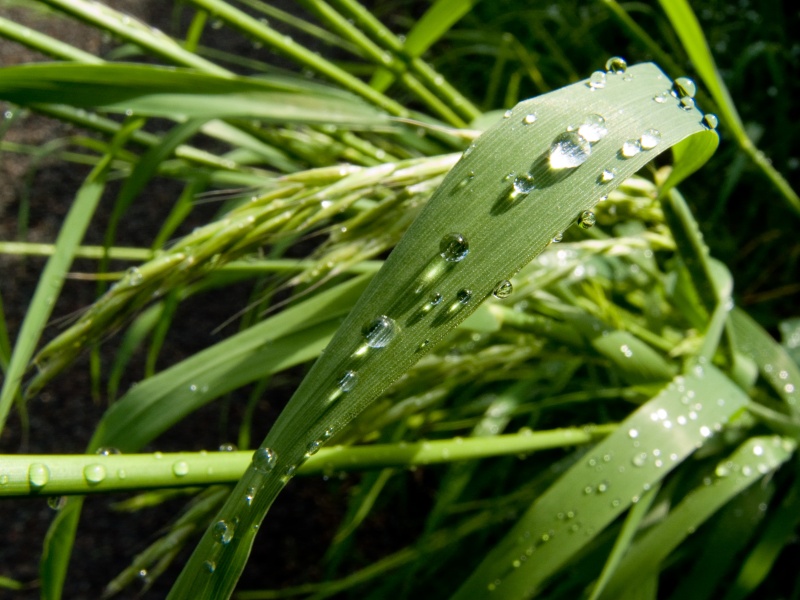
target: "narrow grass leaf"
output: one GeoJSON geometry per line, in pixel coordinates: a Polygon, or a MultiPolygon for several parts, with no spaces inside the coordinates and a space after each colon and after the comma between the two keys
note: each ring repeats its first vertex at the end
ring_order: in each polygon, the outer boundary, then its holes
{"type": "MultiPolygon", "coordinates": [[[[704,371],[676,377],[664,390],[629,416],[614,433],[600,443],[540,496],[506,536],[488,555],[454,596],[453,600],[489,598],[499,594],[508,599],[532,597],[560,569],[609,524],[698,448],[734,415],[745,407],[748,401],[745,393],[712,366],[704,371]]],[[[618,570],[609,585],[617,578],[618,570]]]]}
{"type": "Polygon", "coordinates": [[[776,470],[792,456],[796,444],[792,440],[775,436],[750,438],[718,466],[709,485],[702,484],[688,495],[659,524],[648,531],[631,549],[602,596],[604,600],[618,598],[624,589],[636,588],[637,583],[658,573],[661,564],[674,549],[723,506],[751,485],[776,470]]]}
{"type": "Polygon", "coordinates": [[[605,85],[599,88],[587,80],[521,103],[479,138],[452,169],[359,300],[320,359],[306,377],[255,455],[255,460],[218,516],[221,521],[238,523],[237,534],[221,546],[209,529],[170,593],[172,598],[225,598],[230,595],[245,564],[257,527],[287,478],[302,461],[364,409],[401,374],[476,309],[480,302],[545,248],[553,237],[581,217],[603,196],[661,152],[688,136],[705,131],[700,111],[679,108],[678,103],[653,101],[671,88],[671,83],[654,64],[642,64],[618,73],[604,74],[605,85]],[[212,560],[217,567],[211,573],[203,565],[212,560]],[[249,488],[257,490],[250,502],[245,502],[249,488]]]}
{"type": "Polygon", "coordinates": [[[0,98],[24,106],[39,104],[56,103],[123,113],[176,119],[238,117],[259,118],[284,124],[288,122],[342,124],[372,126],[388,123],[384,114],[345,92],[316,83],[289,77],[253,78],[207,74],[181,69],[135,64],[104,64],[96,65],[43,63],[0,68],[0,98]]]}

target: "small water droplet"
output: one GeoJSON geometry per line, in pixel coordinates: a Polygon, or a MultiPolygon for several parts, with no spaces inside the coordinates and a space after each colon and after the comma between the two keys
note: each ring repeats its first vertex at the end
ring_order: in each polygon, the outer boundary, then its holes
{"type": "Polygon", "coordinates": [[[439,247],[441,256],[448,262],[459,262],[465,258],[469,252],[469,245],[467,240],[461,233],[451,233],[446,235],[441,239],[439,247]]]}
{"type": "Polygon", "coordinates": [[[313,440],[307,445],[306,450],[306,457],[309,457],[317,453],[321,445],[321,441],[317,440],[313,440]]]}
{"type": "Polygon", "coordinates": [[[667,102],[672,96],[669,92],[666,91],[661,93],[654,96],[653,99],[656,103],[662,104],[667,102]]]}
{"type": "Polygon", "coordinates": [[[516,177],[513,182],[513,190],[512,195],[515,196],[524,195],[529,193],[535,188],[534,179],[531,175],[525,173],[525,175],[516,177]]]}
{"type": "Polygon", "coordinates": [[[504,112],[503,117],[505,119],[506,119],[510,118],[513,112],[512,109],[508,109],[504,112]]]}
{"type": "Polygon", "coordinates": [[[100,447],[94,452],[98,455],[107,456],[114,455],[118,455],[122,453],[119,449],[112,447],[100,447]]]}
{"type": "Polygon", "coordinates": [[[91,464],[84,467],[83,471],[84,477],[89,484],[93,484],[95,485],[100,483],[106,478],[106,470],[104,466],[99,464],[91,464]]]}
{"type": "Polygon", "coordinates": [[[143,280],[143,276],[139,268],[135,267],[130,267],[126,272],[126,281],[129,286],[137,286],[141,284],[143,280]]]}
{"type": "Polygon", "coordinates": [[[690,97],[684,97],[680,99],[679,103],[679,107],[686,111],[690,111],[695,108],[695,104],[694,100],[690,97]]]}
{"type": "Polygon", "coordinates": [[[234,538],[234,526],[223,519],[216,522],[212,527],[212,536],[215,541],[222,544],[227,544],[234,538]]]}
{"type": "Polygon", "coordinates": [[[701,426],[700,429],[700,433],[702,437],[707,438],[711,436],[712,432],[710,428],[706,426],[701,426]]]}
{"type": "Polygon", "coordinates": [[[630,158],[636,155],[641,152],[641,146],[639,141],[631,139],[626,141],[623,145],[620,152],[622,156],[626,158],[630,158]]]}
{"type": "Polygon", "coordinates": [[[618,74],[625,73],[627,69],[627,63],[625,59],[617,56],[612,56],[614,57],[609,58],[605,64],[606,70],[614,74],[618,74]]]}
{"type": "Polygon", "coordinates": [[[253,455],[252,462],[254,469],[258,472],[263,473],[267,473],[273,470],[277,462],[278,457],[276,452],[269,448],[261,447],[256,450],[253,455]]]}
{"type": "Polygon", "coordinates": [[[697,91],[696,85],[693,80],[686,77],[678,77],[674,82],[673,88],[680,97],[694,98],[697,91]]]}
{"type": "Polygon", "coordinates": [[[472,291],[468,289],[462,289],[456,294],[457,299],[460,304],[465,305],[469,302],[472,297],[472,291]]]}
{"type": "Polygon", "coordinates": [[[52,496],[47,499],[47,503],[50,508],[55,511],[59,511],[66,506],[67,500],[67,496],[52,496]]]}
{"type": "Polygon", "coordinates": [[[358,375],[355,371],[349,370],[342,375],[339,379],[337,383],[339,389],[343,392],[349,392],[354,388],[358,381],[358,375]]]}
{"type": "Polygon", "coordinates": [[[588,229],[592,227],[596,224],[596,218],[595,214],[591,211],[586,210],[582,212],[578,219],[578,225],[583,229],[588,229]]]}
{"type": "Polygon", "coordinates": [[[367,344],[370,348],[384,348],[395,338],[398,328],[394,320],[382,314],[364,328],[362,332],[366,340],[367,344]]]}
{"type": "Polygon", "coordinates": [[[509,297],[513,291],[513,286],[511,282],[507,280],[503,280],[496,285],[493,291],[493,295],[495,298],[502,299],[509,297]]]}
{"type": "Polygon", "coordinates": [[[8,484],[10,479],[8,475],[7,474],[4,474],[0,475],[0,485],[4,486],[8,484]]]}
{"type": "Polygon", "coordinates": [[[601,89],[606,86],[606,73],[598,70],[593,72],[590,76],[587,84],[592,90],[601,89]]]}
{"type": "Polygon", "coordinates": [[[591,145],[581,134],[576,131],[566,131],[555,138],[550,148],[549,155],[549,162],[550,168],[555,169],[576,168],[585,162],[589,157],[591,153],[591,145]]]}
{"type": "Polygon", "coordinates": [[[221,452],[234,452],[238,450],[238,449],[236,445],[232,443],[224,443],[219,446],[218,450],[221,452]]]}
{"type": "Polygon", "coordinates": [[[703,125],[709,129],[714,130],[718,127],[719,121],[716,115],[707,112],[704,116],[702,121],[703,125]]]}
{"type": "Polygon", "coordinates": [[[661,139],[661,135],[660,132],[654,129],[647,129],[641,134],[639,141],[640,145],[643,150],[650,150],[658,145],[661,139]]]}
{"type": "Polygon", "coordinates": [[[588,114],[585,118],[582,124],[577,129],[578,133],[587,141],[590,143],[596,143],[607,135],[608,131],[606,126],[604,117],[598,114],[588,114]]]}
{"type": "Polygon", "coordinates": [[[523,118],[522,122],[526,125],[534,124],[537,120],[537,116],[535,114],[531,113],[532,114],[528,114],[523,118]]]}
{"type": "Polygon", "coordinates": [[[474,151],[476,146],[475,144],[471,144],[471,145],[467,147],[464,151],[462,155],[462,159],[467,157],[474,151]]]}
{"type": "Polygon", "coordinates": [[[631,462],[634,466],[638,467],[642,467],[646,464],[648,457],[647,453],[644,452],[640,452],[633,457],[631,462]]]}
{"type": "Polygon", "coordinates": [[[466,186],[472,181],[474,180],[475,176],[475,175],[474,171],[469,171],[467,175],[460,181],[458,185],[462,188],[466,186]]]}
{"type": "Polygon", "coordinates": [[[255,497],[256,493],[256,488],[254,487],[249,487],[246,492],[245,499],[246,505],[250,506],[255,497]]]}
{"type": "Polygon", "coordinates": [[[214,561],[210,560],[206,560],[203,564],[207,572],[212,573],[216,570],[216,564],[214,561]]]}
{"type": "Polygon", "coordinates": [[[172,467],[173,474],[177,477],[182,477],[186,476],[189,472],[189,466],[187,462],[183,461],[179,461],[174,463],[172,467]]]}
{"type": "Polygon", "coordinates": [[[598,177],[598,183],[607,183],[613,180],[616,176],[616,170],[612,168],[610,169],[604,169],[598,177]]]}
{"type": "Polygon", "coordinates": [[[632,439],[638,438],[639,434],[639,430],[633,428],[628,431],[628,436],[632,439]]]}
{"type": "Polygon", "coordinates": [[[552,242],[555,243],[560,243],[563,239],[563,233],[559,232],[552,238],[552,242]]]}

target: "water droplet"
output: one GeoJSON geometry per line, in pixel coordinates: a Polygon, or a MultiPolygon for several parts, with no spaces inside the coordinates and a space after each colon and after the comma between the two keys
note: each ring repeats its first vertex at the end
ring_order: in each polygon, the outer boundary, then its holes
{"type": "Polygon", "coordinates": [[[67,496],[52,496],[47,499],[47,503],[50,508],[55,511],[60,511],[66,505],[67,501],[67,496]]]}
{"type": "Polygon", "coordinates": [[[366,340],[367,344],[370,348],[384,348],[395,338],[398,328],[394,320],[382,314],[364,328],[362,332],[366,340]]]}
{"type": "Polygon", "coordinates": [[[639,141],[631,139],[626,141],[623,145],[620,151],[621,155],[625,158],[630,158],[636,155],[641,152],[641,146],[639,141]]]}
{"type": "Polygon", "coordinates": [[[604,117],[598,114],[588,114],[585,118],[582,124],[577,129],[578,133],[587,141],[590,143],[596,143],[607,135],[608,131],[606,126],[604,117]]]}
{"type": "Polygon", "coordinates": [[[583,229],[588,229],[596,224],[596,218],[595,214],[591,211],[586,210],[582,212],[578,219],[578,225],[583,229]]]}
{"type": "Polygon", "coordinates": [[[222,544],[227,544],[234,538],[234,526],[230,523],[224,520],[218,520],[212,527],[212,536],[215,541],[222,544]]]}
{"type": "Polygon", "coordinates": [[[630,358],[633,356],[633,352],[627,344],[624,344],[620,346],[620,351],[626,358],[630,358]]]}
{"type": "Polygon", "coordinates": [[[706,426],[701,426],[700,431],[701,436],[705,438],[711,437],[712,433],[712,432],[710,428],[706,426]]]}
{"type": "Polygon", "coordinates": [[[143,280],[143,276],[139,268],[135,267],[130,267],[126,272],[126,280],[128,285],[133,286],[137,286],[141,284],[143,280]]]}
{"type": "Polygon", "coordinates": [[[174,463],[172,467],[173,474],[177,477],[182,477],[186,476],[189,472],[189,465],[184,461],[179,461],[174,463]]]}
{"type": "Polygon", "coordinates": [[[637,467],[641,467],[645,465],[647,461],[648,457],[647,453],[643,452],[640,452],[633,457],[631,461],[633,465],[637,467]]]}
{"type": "Polygon", "coordinates": [[[232,443],[224,443],[219,446],[218,450],[221,452],[234,452],[238,449],[236,445],[232,443]]]}
{"type": "Polygon", "coordinates": [[[605,64],[606,71],[616,74],[626,73],[627,68],[627,63],[625,59],[617,56],[612,56],[614,57],[609,58],[605,64]]]}
{"type": "Polygon", "coordinates": [[[504,112],[503,117],[505,119],[506,119],[510,118],[513,112],[512,109],[508,109],[504,112]]]}
{"type": "Polygon", "coordinates": [[[693,99],[689,97],[682,97],[679,102],[680,108],[686,111],[692,111],[695,107],[695,103],[693,99]]]}
{"type": "Polygon", "coordinates": [[[608,481],[604,480],[598,484],[596,489],[598,494],[602,494],[607,492],[609,488],[609,484],[610,485],[608,481]]]}
{"type": "Polygon", "coordinates": [[[250,506],[255,497],[256,493],[256,488],[254,487],[249,487],[247,490],[245,497],[245,501],[248,506],[250,506]]]}
{"type": "Polygon", "coordinates": [[[119,449],[112,447],[100,447],[94,452],[98,455],[107,456],[114,455],[118,455],[122,453],[119,449]]]}
{"type": "Polygon", "coordinates": [[[639,433],[637,429],[636,429],[633,428],[628,431],[628,436],[632,439],[634,439],[638,437],[639,435],[639,433]]]}
{"type": "Polygon", "coordinates": [[[493,291],[493,295],[495,298],[502,299],[509,297],[513,291],[513,286],[511,282],[507,280],[503,280],[496,285],[493,291]]]}
{"type": "Polygon", "coordinates": [[[89,484],[93,484],[95,485],[100,483],[106,478],[106,470],[104,466],[99,464],[91,464],[84,467],[83,471],[84,477],[89,484]]]}
{"type": "Polygon", "coordinates": [[[475,175],[474,171],[469,171],[467,175],[460,181],[458,185],[462,188],[466,186],[472,181],[474,180],[475,176],[475,175]]]}
{"type": "Polygon", "coordinates": [[[639,140],[640,145],[643,150],[650,150],[656,146],[657,146],[661,139],[661,135],[660,132],[654,129],[646,129],[642,134],[639,140]]]}
{"type": "Polygon", "coordinates": [[[555,243],[560,243],[563,239],[563,233],[559,232],[552,238],[552,242],[555,243]]]}
{"type": "Polygon", "coordinates": [[[254,469],[258,472],[263,473],[267,473],[273,470],[277,462],[278,458],[277,453],[269,448],[261,447],[256,450],[253,455],[252,462],[254,469]]]}
{"type": "Polygon", "coordinates": [[[321,441],[315,440],[309,443],[306,448],[306,457],[309,457],[317,453],[321,445],[321,441]]]}
{"type": "Polygon", "coordinates": [[[213,574],[216,568],[216,564],[214,561],[210,560],[206,560],[203,564],[206,571],[213,574]]]}
{"type": "Polygon", "coordinates": [[[524,174],[526,175],[516,177],[513,182],[513,196],[528,194],[535,188],[534,179],[530,174],[524,174]]]}
{"type": "Polygon", "coordinates": [[[523,122],[525,125],[529,125],[534,123],[538,120],[536,115],[531,113],[532,114],[528,114],[523,118],[523,122]]]}
{"type": "Polygon", "coordinates": [[[718,127],[719,121],[716,115],[707,112],[704,116],[702,121],[703,125],[709,129],[714,130],[718,127]]]}
{"type": "Polygon", "coordinates": [[[686,77],[678,77],[674,82],[673,88],[680,97],[685,97],[692,98],[696,95],[697,89],[696,85],[693,80],[686,77]]]}
{"type": "Polygon", "coordinates": [[[592,90],[605,88],[606,82],[606,73],[598,70],[593,72],[590,76],[588,81],[588,85],[592,90]]]}
{"type": "Polygon", "coordinates": [[[661,93],[654,96],[653,99],[656,103],[662,104],[667,102],[672,96],[669,92],[666,91],[661,93]]]}
{"type": "Polygon", "coordinates": [[[430,307],[436,306],[440,304],[443,298],[443,296],[439,293],[434,293],[431,297],[429,303],[430,307]]]}
{"type": "Polygon", "coordinates": [[[358,375],[355,371],[349,370],[342,375],[339,379],[337,383],[339,389],[343,392],[349,392],[354,388],[358,381],[358,375]]]}
{"type": "Polygon", "coordinates": [[[460,304],[465,305],[469,302],[472,297],[472,291],[468,289],[462,289],[456,294],[457,299],[460,304]]]}
{"type": "Polygon", "coordinates": [[[0,476],[0,485],[7,485],[9,482],[9,477],[7,474],[3,474],[1,475],[0,476]]]}
{"type": "Polygon", "coordinates": [[[469,252],[469,245],[467,240],[461,233],[451,233],[446,235],[441,239],[439,247],[441,256],[448,262],[459,262],[465,258],[469,252]]]}
{"type": "Polygon", "coordinates": [[[551,145],[549,153],[549,166],[553,169],[576,168],[585,162],[591,154],[591,145],[581,134],[576,131],[567,131],[557,136],[551,145]]]}
{"type": "Polygon", "coordinates": [[[613,180],[616,176],[616,170],[612,168],[610,169],[604,169],[598,177],[598,183],[607,183],[613,180]]]}
{"type": "Polygon", "coordinates": [[[475,144],[472,144],[466,148],[462,155],[462,159],[467,157],[474,151],[476,146],[475,144]]]}

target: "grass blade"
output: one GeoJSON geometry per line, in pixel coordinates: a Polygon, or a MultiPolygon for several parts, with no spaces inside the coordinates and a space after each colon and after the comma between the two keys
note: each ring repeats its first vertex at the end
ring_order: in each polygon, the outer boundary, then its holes
{"type": "Polygon", "coordinates": [[[226,598],[231,594],[246,561],[257,529],[271,503],[299,464],[372,402],[387,386],[477,308],[496,286],[519,270],[600,198],[658,154],[684,138],[705,131],[700,111],[680,109],[677,102],[653,102],[672,85],[655,65],[645,63],[618,73],[602,74],[605,84],[601,89],[584,81],[521,103],[473,144],[447,177],[366,290],[322,356],[309,373],[255,455],[253,463],[218,516],[217,529],[237,523],[235,534],[221,541],[211,528],[204,536],[172,590],[170,598],[226,598]],[[639,139],[650,129],[658,131],[656,143],[641,151],[639,139]],[[588,151],[584,133],[596,142],[588,151]]]}

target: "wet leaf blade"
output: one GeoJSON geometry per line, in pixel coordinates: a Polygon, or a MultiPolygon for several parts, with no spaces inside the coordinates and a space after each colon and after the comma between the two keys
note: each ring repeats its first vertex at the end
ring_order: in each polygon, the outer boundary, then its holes
{"type": "Polygon", "coordinates": [[[519,104],[512,112],[481,136],[467,155],[456,164],[370,284],[321,357],[308,374],[262,444],[278,453],[272,476],[250,467],[219,514],[219,518],[237,520],[241,533],[221,550],[207,531],[172,590],[171,598],[224,598],[230,595],[244,566],[258,525],[283,485],[282,473],[301,462],[308,448],[347,424],[425,353],[419,349],[432,347],[475,310],[482,300],[491,294],[498,282],[511,276],[547,246],[555,235],[574,222],[575,218],[657,155],[684,138],[705,131],[700,111],[679,109],[677,102],[657,103],[652,99],[670,89],[672,84],[654,64],[644,64],[628,69],[627,75],[609,75],[604,89],[594,90],[584,81],[519,104]],[[608,135],[596,143],[586,161],[574,169],[550,169],[551,144],[570,127],[578,127],[592,113],[604,116],[608,135]],[[465,236],[470,252],[463,261],[446,261],[441,254],[444,236],[453,233],[465,236]],[[654,148],[628,157],[619,152],[625,142],[638,139],[646,129],[657,129],[662,137],[654,148]],[[515,177],[524,177],[530,172],[535,189],[526,194],[513,195],[515,177]],[[396,333],[377,345],[366,341],[390,330],[382,316],[392,319],[396,333]],[[214,573],[207,572],[202,565],[212,553],[219,559],[214,573]],[[341,383],[350,372],[358,374],[358,383],[345,391],[341,383]],[[259,490],[252,502],[245,507],[243,499],[251,486],[259,490]],[[601,181],[601,173],[614,168],[614,177],[601,181]],[[439,300],[426,309],[432,297],[439,300]]]}
{"type": "MultiPolygon", "coordinates": [[[[489,598],[499,593],[508,599],[530,597],[552,576],[647,490],[663,478],[689,456],[721,425],[746,406],[748,399],[744,392],[713,367],[708,367],[702,375],[692,374],[678,377],[660,393],[629,416],[614,433],[600,443],[540,496],[513,528],[489,554],[454,596],[453,600],[489,598]],[[684,400],[690,390],[703,408],[698,410],[686,405],[684,400]],[[513,566],[523,555],[527,559],[518,569],[513,566]]],[[[619,569],[608,585],[616,579],[619,569]]]]}

